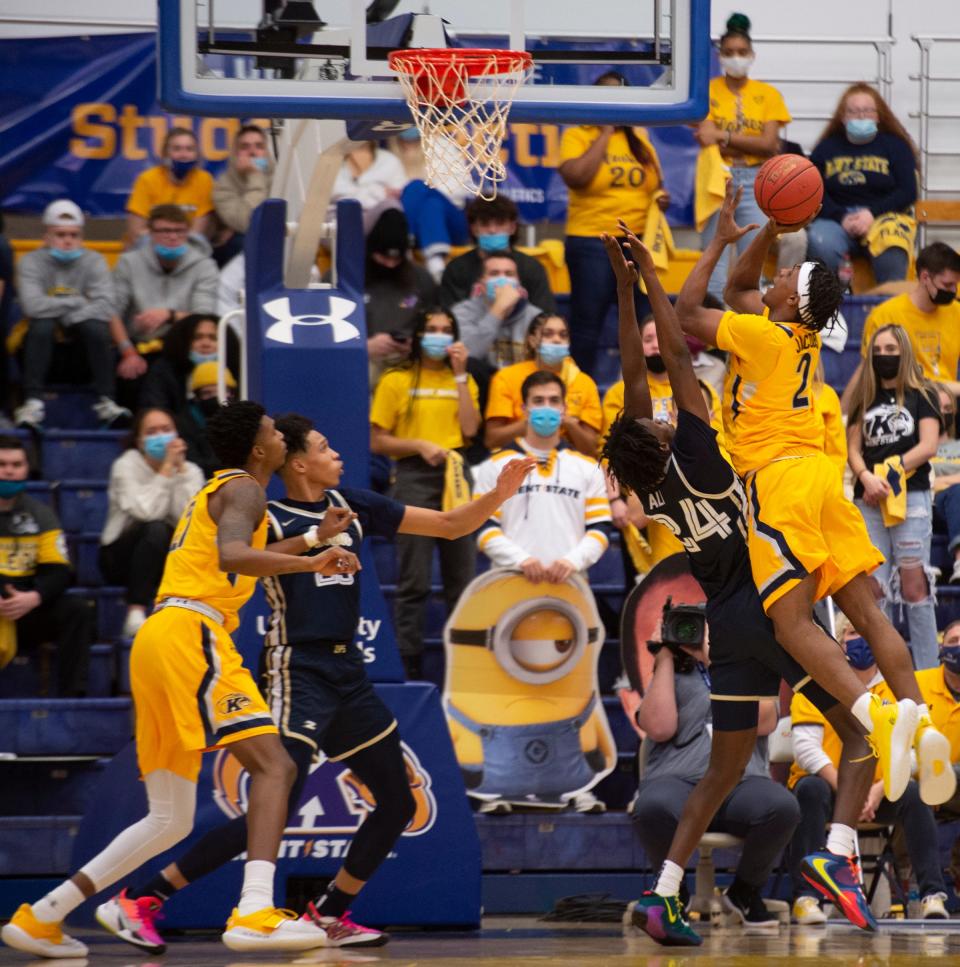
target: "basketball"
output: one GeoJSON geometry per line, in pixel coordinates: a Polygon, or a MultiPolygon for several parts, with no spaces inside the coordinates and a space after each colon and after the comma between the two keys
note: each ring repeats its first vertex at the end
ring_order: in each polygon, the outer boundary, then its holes
{"type": "Polygon", "coordinates": [[[814,215],[822,202],[824,188],[821,176],[814,164],[802,156],[794,154],[781,154],[770,159],[762,165],[755,178],[754,191],[757,203],[764,213],[784,225],[793,225],[804,222],[814,215]]]}

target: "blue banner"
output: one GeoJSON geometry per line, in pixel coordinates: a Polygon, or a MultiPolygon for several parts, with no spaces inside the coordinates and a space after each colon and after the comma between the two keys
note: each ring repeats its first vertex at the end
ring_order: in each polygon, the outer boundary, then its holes
{"type": "MultiPolygon", "coordinates": [[[[171,126],[184,126],[196,131],[203,165],[215,178],[225,165],[233,137],[241,122],[236,118],[177,117],[159,107],[156,91],[156,38],[152,33],[0,40],[0,206],[10,211],[39,212],[54,198],[70,197],[92,216],[122,216],[136,175],[158,162],[163,138],[171,126]]],[[[524,222],[565,221],[567,191],[557,172],[561,131],[559,124],[512,124],[504,148],[510,177],[501,191],[518,203],[524,222]]],[[[673,199],[669,214],[672,224],[691,224],[693,177],[697,146],[686,127],[650,128],[651,139],[659,154],[667,188],[673,199]]],[[[601,72],[598,67],[544,66],[554,81],[574,80],[561,72],[601,72]]],[[[623,72],[638,84],[644,82],[638,73],[650,68],[626,67],[623,72]]]]}

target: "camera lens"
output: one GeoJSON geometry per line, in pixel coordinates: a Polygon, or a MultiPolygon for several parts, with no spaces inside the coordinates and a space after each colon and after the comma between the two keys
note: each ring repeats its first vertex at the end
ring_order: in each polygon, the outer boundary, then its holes
{"type": "Polygon", "coordinates": [[[698,642],[700,638],[700,626],[699,622],[692,618],[686,617],[682,617],[677,620],[674,631],[679,642],[685,644],[698,642]]]}

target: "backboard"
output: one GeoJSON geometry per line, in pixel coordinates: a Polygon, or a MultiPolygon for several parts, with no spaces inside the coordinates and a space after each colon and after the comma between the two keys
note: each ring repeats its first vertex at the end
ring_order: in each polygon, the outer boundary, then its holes
{"type": "Polygon", "coordinates": [[[335,119],[385,122],[375,129],[382,133],[411,124],[410,112],[386,60],[392,50],[425,47],[480,47],[529,51],[535,64],[533,79],[516,92],[510,122],[642,124],[677,123],[705,117],[710,59],[709,0],[607,0],[573,3],[538,0],[295,0],[159,0],[159,85],[161,103],[174,112],[222,116],[335,119]],[[595,85],[598,76],[615,69],[627,79],[628,86],[595,85]]]}

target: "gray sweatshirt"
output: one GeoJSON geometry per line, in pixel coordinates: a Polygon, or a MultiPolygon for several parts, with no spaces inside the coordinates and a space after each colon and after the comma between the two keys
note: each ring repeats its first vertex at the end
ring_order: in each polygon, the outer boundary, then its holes
{"type": "Polygon", "coordinates": [[[236,158],[232,155],[227,167],[216,180],[213,191],[213,201],[217,216],[229,228],[238,233],[245,233],[248,229],[253,210],[269,196],[273,174],[273,161],[269,158],[269,165],[266,171],[255,170],[242,174],[236,170],[236,158]]]}
{"type": "MultiPolygon", "coordinates": [[[[205,254],[206,250],[201,243],[190,238],[187,251],[169,271],[164,271],[149,241],[121,255],[114,270],[114,285],[116,293],[116,310],[133,338],[142,338],[143,334],[134,330],[133,318],[146,308],[165,308],[181,312],[217,314],[218,271],[215,262],[205,254]]],[[[150,338],[162,338],[170,328],[167,324],[150,334],[150,338]]]]}
{"type": "Polygon", "coordinates": [[[27,317],[33,319],[55,319],[66,327],[85,320],[100,320],[107,322],[113,315],[114,291],[109,269],[103,255],[85,248],[78,259],[68,263],[59,263],[44,247],[23,255],[17,265],[17,290],[22,309],[27,317]]]}
{"type": "Polygon", "coordinates": [[[541,309],[524,300],[517,304],[510,316],[502,321],[490,311],[490,303],[485,295],[478,295],[455,304],[451,310],[458,324],[461,340],[466,346],[471,357],[484,358],[494,367],[500,367],[523,361],[525,357],[525,345],[527,329],[531,321],[543,313],[541,309]]]}

